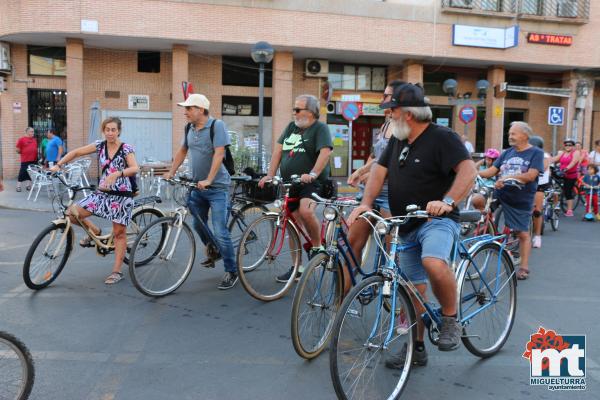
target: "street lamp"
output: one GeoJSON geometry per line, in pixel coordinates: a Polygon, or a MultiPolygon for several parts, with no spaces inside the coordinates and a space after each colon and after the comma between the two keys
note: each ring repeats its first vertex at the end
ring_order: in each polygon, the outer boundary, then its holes
{"type": "Polygon", "coordinates": [[[264,105],[264,67],[266,63],[270,63],[273,58],[274,50],[270,44],[264,41],[260,41],[254,45],[251,52],[251,56],[254,62],[259,64],[259,121],[258,134],[259,168],[260,172],[263,172],[263,127],[264,105]]]}

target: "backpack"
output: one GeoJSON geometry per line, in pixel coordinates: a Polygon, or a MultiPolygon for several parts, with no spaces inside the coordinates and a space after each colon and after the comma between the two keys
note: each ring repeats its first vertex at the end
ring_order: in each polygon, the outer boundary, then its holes
{"type": "MultiPolygon", "coordinates": [[[[228,172],[231,176],[235,175],[235,169],[234,160],[230,150],[230,145],[225,145],[225,155],[223,159],[223,164],[228,172]]],[[[188,142],[188,133],[190,126],[191,128],[192,123],[188,123],[185,127],[184,133],[185,147],[189,149],[188,142]]],[[[210,127],[210,139],[214,146],[214,128],[216,121],[214,119],[210,127]]],[[[215,151],[213,146],[213,152],[215,151]]]]}

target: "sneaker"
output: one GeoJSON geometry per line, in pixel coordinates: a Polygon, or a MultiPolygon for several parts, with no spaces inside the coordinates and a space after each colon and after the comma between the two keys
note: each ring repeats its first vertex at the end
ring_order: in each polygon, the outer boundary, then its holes
{"type": "Polygon", "coordinates": [[[538,235],[534,236],[533,235],[532,242],[532,247],[535,248],[541,248],[542,241],[541,236],[536,236],[538,235]]]}
{"type": "MultiPolygon", "coordinates": [[[[389,357],[385,362],[385,366],[390,369],[403,369],[406,357],[407,351],[407,344],[405,343],[401,351],[396,355],[389,357]]],[[[413,353],[412,364],[416,366],[427,366],[428,357],[425,347],[422,351],[418,351],[415,346],[413,353]]]]}
{"type": "Polygon", "coordinates": [[[565,214],[566,217],[573,217],[574,215],[572,210],[567,210],[567,212],[565,214]]]}
{"type": "Polygon", "coordinates": [[[456,317],[452,317],[442,316],[442,324],[438,342],[438,349],[441,351],[452,351],[457,349],[460,345],[461,338],[462,332],[462,326],[456,321],[456,317]]]}
{"type": "Polygon", "coordinates": [[[230,289],[234,287],[238,280],[238,277],[236,273],[230,272],[226,272],[221,283],[216,287],[221,290],[225,290],[230,289]]]}
{"type": "Polygon", "coordinates": [[[318,247],[314,247],[309,250],[308,256],[309,260],[313,258],[316,255],[321,252],[325,252],[326,251],[324,247],[322,246],[318,247]]]}
{"type": "MultiPolygon", "coordinates": [[[[276,281],[280,283],[287,283],[289,280],[294,269],[293,265],[287,272],[276,277],[276,281]]],[[[294,280],[297,281],[299,280],[302,274],[301,270],[301,266],[298,271],[294,280]]]]}
{"type": "Polygon", "coordinates": [[[597,213],[595,217],[597,221],[600,221],[600,213],[597,213]]]}
{"type": "Polygon", "coordinates": [[[214,268],[215,266],[215,262],[221,259],[222,257],[217,249],[215,249],[213,245],[209,245],[207,246],[206,247],[206,254],[207,258],[200,263],[201,266],[207,268],[214,268]]]}

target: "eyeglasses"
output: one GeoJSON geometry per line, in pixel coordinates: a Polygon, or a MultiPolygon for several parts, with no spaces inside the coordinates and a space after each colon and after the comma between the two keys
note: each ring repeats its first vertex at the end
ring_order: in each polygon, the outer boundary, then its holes
{"type": "Polygon", "coordinates": [[[404,147],[401,152],[398,159],[399,166],[402,167],[406,165],[406,161],[410,150],[410,148],[408,145],[404,147]]]}
{"type": "Polygon", "coordinates": [[[569,144],[565,143],[564,146],[565,147],[573,147],[574,145],[573,144],[569,144]]]}
{"type": "Polygon", "coordinates": [[[298,112],[305,110],[309,110],[306,108],[294,108],[292,109],[295,114],[300,113],[298,112]]]}

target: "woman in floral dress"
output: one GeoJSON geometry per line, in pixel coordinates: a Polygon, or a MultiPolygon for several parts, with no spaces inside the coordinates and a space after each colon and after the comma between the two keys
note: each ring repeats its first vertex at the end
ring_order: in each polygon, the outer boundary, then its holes
{"type": "MultiPolygon", "coordinates": [[[[82,223],[95,234],[100,235],[102,231],[86,218],[93,215],[112,221],[112,228],[114,236],[115,256],[112,272],[105,280],[105,284],[115,284],[124,278],[121,270],[126,248],[126,228],[131,220],[134,202],[131,184],[129,177],[135,176],[139,169],[135,157],[133,147],[120,141],[121,127],[121,119],[114,117],[109,117],[102,122],[102,131],[106,140],[93,143],[76,149],[66,154],[51,170],[55,172],[63,165],[76,158],[96,152],[98,156],[101,174],[98,190],[81,200],[77,205],[73,205],[69,213],[78,215],[82,223]]],[[[79,242],[82,247],[92,246],[91,239],[87,236],[79,242]]],[[[71,218],[72,223],[78,223],[75,219],[71,218]]]]}

